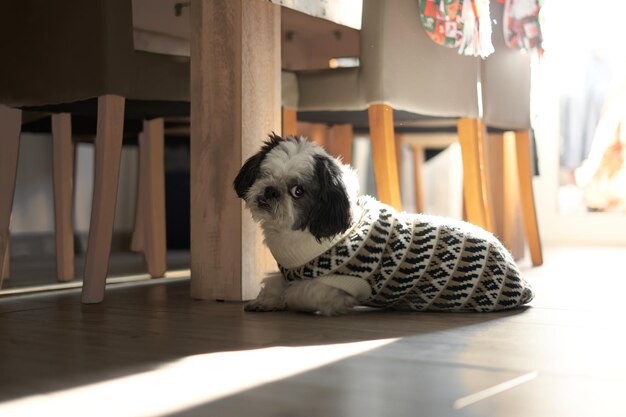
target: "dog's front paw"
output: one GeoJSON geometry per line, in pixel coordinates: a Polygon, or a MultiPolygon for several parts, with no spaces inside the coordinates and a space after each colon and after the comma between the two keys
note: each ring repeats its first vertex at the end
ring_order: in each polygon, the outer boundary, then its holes
{"type": "Polygon", "coordinates": [[[256,299],[252,300],[245,304],[244,310],[250,312],[258,312],[281,311],[286,310],[287,307],[284,298],[284,290],[288,286],[281,273],[276,273],[270,275],[263,280],[262,288],[256,299]]]}
{"type": "Polygon", "coordinates": [[[337,291],[335,296],[327,298],[319,303],[318,310],[319,314],[325,316],[334,316],[346,314],[352,310],[358,304],[356,299],[351,295],[340,290],[334,290],[337,291]]]}
{"type": "Polygon", "coordinates": [[[247,302],[244,306],[244,310],[247,312],[262,312],[283,311],[287,309],[286,304],[274,301],[269,303],[267,299],[261,299],[257,298],[257,299],[247,302]]]}

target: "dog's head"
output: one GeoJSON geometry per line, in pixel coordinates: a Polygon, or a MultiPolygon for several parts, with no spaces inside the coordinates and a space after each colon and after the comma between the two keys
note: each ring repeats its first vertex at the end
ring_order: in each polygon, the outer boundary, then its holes
{"type": "Polygon", "coordinates": [[[352,170],[325,152],[324,149],[301,137],[291,137],[281,138],[273,133],[258,152],[245,162],[234,182],[234,188],[240,198],[244,199],[254,218],[266,230],[282,231],[287,230],[307,230],[318,240],[334,236],[347,230],[352,222],[352,210],[358,190],[356,176],[352,170]]]}

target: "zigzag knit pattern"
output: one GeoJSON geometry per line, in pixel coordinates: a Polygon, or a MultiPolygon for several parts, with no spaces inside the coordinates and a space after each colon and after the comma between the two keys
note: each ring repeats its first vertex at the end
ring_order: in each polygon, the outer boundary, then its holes
{"type": "Polygon", "coordinates": [[[281,271],[288,281],[310,279],[331,274],[352,276],[367,280],[372,292],[364,305],[400,310],[491,311],[508,309],[521,306],[531,301],[534,295],[532,289],[524,279],[511,255],[493,235],[468,223],[431,216],[400,212],[369,197],[359,197],[358,205],[362,208],[362,215],[357,225],[331,248],[316,258],[299,267],[288,269],[279,265],[281,271]]]}

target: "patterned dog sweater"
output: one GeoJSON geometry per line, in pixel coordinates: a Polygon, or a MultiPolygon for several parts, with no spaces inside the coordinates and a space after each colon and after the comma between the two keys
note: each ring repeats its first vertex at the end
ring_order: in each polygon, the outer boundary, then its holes
{"type": "Polygon", "coordinates": [[[363,304],[368,306],[404,310],[493,311],[520,307],[533,299],[533,291],[524,279],[511,255],[495,237],[482,229],[465,222],[425,215],[400,212],[369,197],[359,197],[358,204],[362,211],[359,219],[353,227],[327,251],[301,266],[293,268],[279,267],[285,278],[290,281],[316,278],[332,274],[349,276],[364,279],[372,290],[363,304]]]}

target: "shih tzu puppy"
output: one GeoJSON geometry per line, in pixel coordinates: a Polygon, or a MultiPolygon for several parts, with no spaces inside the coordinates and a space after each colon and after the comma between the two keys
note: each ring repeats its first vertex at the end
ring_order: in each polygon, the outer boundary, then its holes
{"type": "Polygon", "coordinates": [[[367,196],[358,196],[358,182],[353,170],[328,154],[320,147],[301,137],[282,138],[272,134],[259,152],[245,162],[234,182],[234,188],[263,230],[265,242],[278,264],[280,272],[266,278],[261,291],[256,299],[246,304],[246,311],[273,311],[282,310],[317,311],[324,315],[342,314],[359,305],[401,310],[493,311],[514,308],[528,303],[533,297],[533,291],[523,278],[511,255],[492,234],[468,223],[432,216],[400,212],[367,196]]]}

